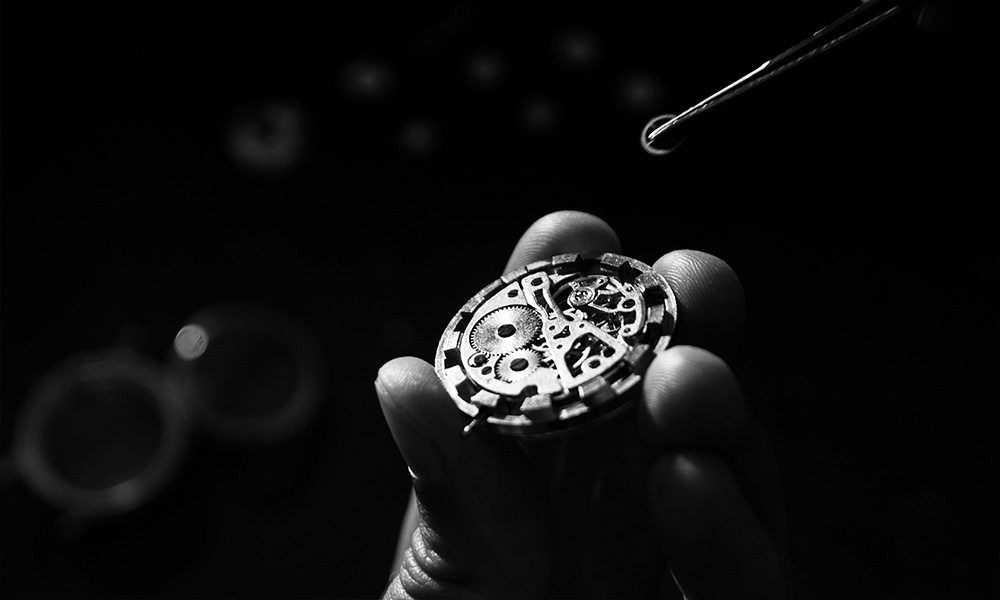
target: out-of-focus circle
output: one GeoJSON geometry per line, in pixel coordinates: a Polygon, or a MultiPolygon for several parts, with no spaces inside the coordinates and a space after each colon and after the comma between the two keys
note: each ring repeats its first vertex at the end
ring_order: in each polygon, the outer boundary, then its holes
{"type": "Polygon", "coordinates": [[[357,99],[370,100],[382,100],[389,96],[395,86],[395,75],[389,66],[383,62],[373,59],[358,59],[347,64],[341,71],[340,78],[343,91],[348,95],[357,99]]]}
{"type": "Polygon", "coordinates": [[[665,104],[666,98],[666,92],[665,87],[659,79],[647,73],[633,73],[622,77],[617,87],[618,103],[626,110],[634,112],[647,112],[665,104]]]}
{"type": "Polygon", "coordinates": [[[574,71],[584,69],[588,69],[596,65],[600,62],[603,53],[601,40],[595,33],[584,27],[578,27],[564,30],[556,36],[553,48],[556,62],[564,67],[574,71]]]}
{"type": "Polygon", "coordinates": [[[185,360],[193,360],[204,354],[208,344],[208,335],[204,328],[196,324],[191,324],[181,328],[175,336],[174,345],[175,352],[178,357],[185,360]]]}
{"type": "Polygon", "coordinates": [[[558,111],[556,106],[551,100],[544,98],[531,98],[522,105],[521,114],[523,126],[530,132],[535,133],[540,133],[549,131],[555,126],[558,120],[558,111]]]}
{"type": "Polygon", "coordinates": [[[506,77],[506,63],[500,53],[490,49],[484,49],[475,52],[466,59],[464,67],[464,73],[467,83],[473,87],[484,91],[494,89],[502,83],[506,77]]]}
{"type": "Polygon", "coordinates": [[[299,432],[318,411],[325,388],[325,375],[321,349],[317,339],[303,324],[285,313],[262,307],[221,307],[203,310],[191,317],[181,331],[197,331],[204,335],[204,352],[193,358],[186,358],[175,350],[172,364],[186,399],[191,403],[199,425],[216,438],[226,442],[249,443],[270,443],[288,438],[299,432]]]}
{"type": "Polygon", "coordinates": [[[291,171],[302,163],[306,148],[307,129],[305,112],[297,103],[282,101],[260,101],[248,103],[235,112],[230,121],[227,133],[227,141],[231,157],[237,166],[249,172],[266,175],[276,175],[291,171]]]}
{"type": "Polygon", "coordinates": [[[43,377],[33,390],[17,423],[14,444],[15,459],[20,473],[34,490],[49,503],[81,517],[102,517],[125,512],[143,505],[166,486],[179,468],[187,449],[190,431],[190,417],[177,389],[155,364],[139,355],[123,350],[110,350],[106,353],[73,357],[43,377]]]}
{"type": "Polygon", "coordinates": [[[421,119],[413,119],[403,124],[399,133],[399,145],[405,154],[416,157],[426,157],[432,155],[439,145],[438,134],[435,128],[429,121],[421,119]]]}

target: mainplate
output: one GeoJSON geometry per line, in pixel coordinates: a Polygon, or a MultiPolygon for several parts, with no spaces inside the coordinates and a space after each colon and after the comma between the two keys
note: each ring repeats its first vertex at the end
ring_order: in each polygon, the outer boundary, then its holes
{"type": "Polygon", "coordinates": [[[676,320],[676,301],[667,282],[644,263],[615,253],[565,254],[524,266],[494,281],[466,303],[448,325],[438,346],[435,369],[457,406],[473,419],[463,432],[467,435],[477,427],[519,437],[548,435],[606,418],[629,405],[634,394],[630,394],[655,354],[668,345],[676,320]]]}

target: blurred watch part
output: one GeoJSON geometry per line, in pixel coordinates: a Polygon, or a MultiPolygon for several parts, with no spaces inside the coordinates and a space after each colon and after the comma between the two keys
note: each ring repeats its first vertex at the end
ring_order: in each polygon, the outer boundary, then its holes
{"type": "Polygon", "coordinates": [[[321,347],[313,333],[293,317],[280,311],[260,306],[209,307],[194,314],[177,333],[170,362],[185,399],[190,403],[198,425],[218,441],[245,444],[265,444],[284,440],[296,435],[310,422],[320,407],[325,388],[325,375],[321,347]]]}
{"type": "Polygon", "coordinates": [[[285,175],[293,172],[303,165],[308,145],[309,115],[299,102],[292,100],[249,100],[231,115],[226,132],[226,141],[231,159],[238,168],[247,173],[260,176],[272,176],[285,175]]]}
{"type": "Polygon", "coordinates": [[[43,376],[33,389],[18,418],[14,440],[14,457],[18,473],[38,496],[67,514],[84,519],[104,518],[127,512],[144,505],[163,490],[174,478],[188,449],[191,427],[190,415],[175,385],[155,363],[134,352],[115,348],[99,353],[75,355],[43,376]]]}

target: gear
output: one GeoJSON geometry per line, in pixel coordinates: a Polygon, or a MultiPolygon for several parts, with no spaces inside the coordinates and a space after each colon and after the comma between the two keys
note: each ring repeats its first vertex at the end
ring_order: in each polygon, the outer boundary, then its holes
{"type": "Polygon", "coordinates": [[[525,378],[536,370],[540,365],[542,358],[540,354],[536,351],[528,348],[524,348],[514,351],[501,357],[496,366],[495,373],[498,378],[508,382],[513,382],[525,378]]]}
{"type": "Polygon", "coordinates": [[[529,345],[541,332],[542,324],[541,318],[533,308],[525,305],[513,305],[497,309],[482,317],[471,330],[469,340],[472,346],[482,352],[493,355],[510,353],[529,345]]]}
{"type": "Polygon", "coordinates": [[[667,281],[649,266],[634,259],[611,253],[570,253],[537,261],[506,274],[483,288],[457,311],[442,333],[435,356],[435,372],[460,411],[471,419],[461,433],[465,438],[477,429],[522,438],[557,436],[615,417],[635,402],[646,368],[670,343],[677,316],[676,300],[667,281]],[[570,295],[586,287],[571,302],[570,295]]]}

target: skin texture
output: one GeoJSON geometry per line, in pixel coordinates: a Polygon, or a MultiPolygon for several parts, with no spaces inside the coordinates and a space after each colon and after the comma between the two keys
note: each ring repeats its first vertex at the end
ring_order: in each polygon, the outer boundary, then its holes
{"type": "MultiPolygon", "coordinates": [[[[738,278],[724,262],[705,253],[684,250],[667,253],[653,264],[673,287],[678,301],[678,325],[673,344],[649,365],[636,407],[611,423],[568,438],[527,443],[486,434],[463,439],[457,434],[468,421],[442,388],[431,365],[412,357],[394,359],[381,368],[375,385],[386,421],[413,477],[413,496],[400,540],[399,565],[394,571],[384,598],[681,598],[785,598],[791,596],[785,517],[777,465],[764,432],[751,415],[725,359],[734,353],[745,319],[743,293],[738,278]]],[[[512,252],[507,270],[556,254],[580,251],[622,252],[618,238],[604,221],[585,213],[566,211],[547,215],[529,227],[512,252]]]]}

